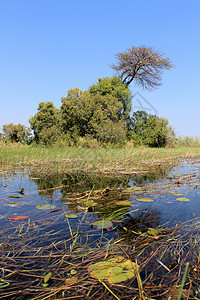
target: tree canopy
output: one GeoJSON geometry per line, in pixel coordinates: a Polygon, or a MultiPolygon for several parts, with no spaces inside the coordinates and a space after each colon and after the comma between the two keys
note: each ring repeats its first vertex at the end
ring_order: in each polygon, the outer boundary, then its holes
{"type": "Polygon", "coordinates": [[[175,135],[174,131],[166,118],[159,117],[155,115],[148,114],[144,111],[136,111],[138,112],[134,112],[129,124],[129,134],[131,134],[133,139],[139,144],[143,144],[152,147],[165,147],[167,144],[167,142],[171,142],[175,140],[175,135]]]}
{"type": "Polygon", "coordinates": [[[119,119],[125,118],[126,119],[128,115],[131,110],[131,93],[129,89],[127,87],[121,80],[121,79],[115,76],[111,77],[99,78],[97,84],[93,84],[93,85],[89,87],[89,92],[93,95],[100,94],[104,96],[108,94],[109,95],[113,96],[116,100],[116,102],[120,102],[122,105],[121,109],[119,111],[119,119]]]}
{"type": "Polygon", "coordinates": [[[29,119],[29,122],[34,133],[34,137],[36,142],[40,142],[45,145],[51,145],[58,137],[61,133],[61,121],[60,110],[55,107],[52,102],[41,102],[38,107],[37,112],[34,116],[29,119]]]}
{"type": "Polygon", "coordinates": [[[69,90],[67,96],[62,98],[61,113],[62,117],[63,129],[65,133],[69,132],[72,136],[77,135],[83,137],[87,135],[97,139],[98,141],[105,142],[113,141],[117,142],[117,132],[121,132],[121,136],[126,136],[126,130],[119,130],[120,127],[124,129],[124,121],[120,120],[121,114],[122,109],[123,111],[123,105],[121,101],[111,93],[102,91],[105,86],[100,89],[98,85],[91,87],[92,91],[82,91],[77,88],[69,90]],[[112,127],[112,134],[108,134],[108,128],[110,133],[112,127]],[[118,122],[120,122],[121,126],[119,126],[118,122]]]}
{"type": "Polygon", "coordinates": [[[24,125],[20,124],[21,123],[14,125],[16,124],[11,123],[3,125],[3,131],[7,140],[9,140],[13,142],[26,142],[28,138],[30,135],[30,129],[28,128],[24,125]]]}
{"type": "Polygon", "coordinates": [[[162,80],[161,76],[164,70],[168,70],[174,66],[172,64],[168,58],[164,58],[162,53],[154,50],[154,48],[144,46],[138,47],[133,47],[123,52],[116,54],[117,63],[110,66],[118,73],[116,74],[121,78],[122,82],[128,86],[133,81],[138,85],[139,85],[145,89],[150,90],[155,88],[161,85],[161,80],[162,80]]]}

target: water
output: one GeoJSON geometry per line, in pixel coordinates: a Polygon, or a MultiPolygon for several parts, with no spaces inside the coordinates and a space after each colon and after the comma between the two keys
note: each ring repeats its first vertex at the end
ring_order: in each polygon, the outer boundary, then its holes
{"type": "MultiPolygon", "coordinates": [[[[131,178],[101,178],[97,176],[92,177],[80,175],[79,176],[59,175],[38,177],[38,174],[34,174],[23,172],[12,175],[5,175],[1,177],[0,184],[0,224],[2,232],[6,227],[7,233],[22,224],[30,223],[29,231],[35,228],[49,228],[46,230],[59,231],[65,231],[65,237],[70,238],[69,221],[72,230],[77,231],[77,225],[82,232],[87,232],[82,237],[89,232],[92,239],[98,239],[102,232],[96,228],[95,233],[91,233],[91,226],[95,221],[105,219],[120,222],[129,212],[133,218],[146,212],[150,212],[157,216],[157,225],[171,227],[189,222],[197,223],[200,216],[200,191],[199,178],[200,162],[195,163],[184,163],[180,166],[173,169],[163,176],[163,174],[159,174],[162,179],[156,179],[155,174],[131,178]],[[126,186],[140,186],[141,190],[128,193],[126,191],[126,186]],[[21,220],[9,220],[18,216],[27,216],[27,219],[21,220]],[[73,214],[78,218],[66,218],[64,214],[73,214]],[[151,199],[153,202],[140,202],[144,198],[151,199]],[[178,198],[188,198],[188,201],[177,201],[178,198]],[[51,223],[50,225],[41,226],[44,222],[51,223]],[[37,209],[38,205],[43,209],[37,209]],[[127,200],[125,204],[123,200],[127,200]]],[[[109,230],[104,236],[106,240],[112,236],[116,238],[117,234],[115,230],[109,230]]],[[[21,234],[26,237],[28,233],[22,230],[21,234]]]]}
{"type": "MultiPolygon", "coordinates": [[[[0,251],[2,259],[1,264],[2,268],[0,275],[5,283],[7,277],[13,279],[15,290],[18,283],[23,281],[26,273],[27,284],[35,291],[33,287],[41,285],[42,279],[49,270],[60,270],[59,280],[67,276],[61,267],[66,261],[75,257],[77,264],[84,260],[91,253],[105,246],[108,252],[111,242],[123,239],[124,247],[134,248],[130,241],[136,239],[137,235],[148,232],[149,228],[168,230],[181,229],[187,238],[187,231],[191,235],[198,234],[200,223],[200,187],[199,178],[200,162],[195,162],[184,162],[179,166],[169,171],[163,170],[159,172],[143,176],[129,177],[101,177],[96,175],[90,176],[81,174],[71,175],[67,174],[61,175],[41,175],[27,170],[11,174],[6,173],[0,177],[0,251]],[[62,255],[62,261],[55,260],[62,255]],[[137,190],[130,189],[137,186],[137,190]]],[[[28,295],[12,299],[33,299],[28,295]]],[[[11,286],[12,281],[6,281],[11,286]]],[[[14,290],[10,288],[10,294],[14,290]]]]}

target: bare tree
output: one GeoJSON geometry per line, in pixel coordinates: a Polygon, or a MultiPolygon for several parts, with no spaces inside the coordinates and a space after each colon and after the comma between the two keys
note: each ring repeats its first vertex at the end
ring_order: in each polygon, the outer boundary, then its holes
{"type": "Polygon", "coordinates": [[[162,53],[156,51],[150,47],[143,46],[139,47],[133,47],[123,52],[116,54],[116,58],[118,59],[118,63],[110,66],[113,68],[121,79],[127,86],[134,80],[136,84],[140,85],[145,89],[150,90],[157,87],[161,85],[161,79],[162,81],[161,75],[163,71],[174,67],[168,58],[164,58],[162,53]]]}

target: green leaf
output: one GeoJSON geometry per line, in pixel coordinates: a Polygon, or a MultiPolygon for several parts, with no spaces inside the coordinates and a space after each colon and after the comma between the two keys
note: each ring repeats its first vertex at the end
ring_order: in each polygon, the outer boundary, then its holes
{"type": "Polygon", "coordinates": [[[177,201],[180,201],[187,202],[191,200],[188,198],[182,197],[176,198],[177,201]]]}
{"type": "Polygon", "coordinates": [[[149,228],[147,231],[147,234],[151,236],[158,236],[160,234],[164,232],[164,230],[162,229],[149,228]]]}
{"type": "Polygon", "coordinates": [[[128,259],[124,259],[124,257],[118,256],[115,257],[110,259],[106,261],[104,261],[98,262],[88,267],[88,271],[89,271],[91,276],[99,280],[107,279],[109,283],[119,283],[128,279],[135,277],[135,268],[134,270],[135,265],[132,261],[128,259]]]}
{"type": "Polygon", "coordinates": [[[137,198],[136,201],[145,202],[154,202],[154,200],[149,198],[137,198]]]}
{"type": "Polygon", "coordinates": [[[52,274],[50,271],[49,273],[45,275],[44,280],[45,285],[51,277],[52,275],[52,274]]]}
{"type": "Polygon", "coordinates": [[[101,229],[106,228],[112,227],[113,224],[112,223],[110,220],[101,220],[97,221],[91,224],[97,226],[97,228],[101,229]]]}
{"type": "Polygon", "coordinates": [[[131,206],[131,204],[129,200],[124,200],[122,201],[117,201],[115,204],[119,206],[131,206]]]}
{"type": "Polygon", "coordinates": [[[71,276],[72,275],[76,275],[77,273],[77,271],[73,269],[70,271],[71,276]]]}
{"type": "Polygon", "coordinates": [[[183,196],[185,194],[173,192],[168,192],[171,194],[177,196],[183,196]]]}
{"type": "Polygon", "coordinates": [[[53,209],[57,206],[54,205],[46,204],[42,205],[37,205],[36,208],[39,209],[44,210],[53,209]]]}
{"type": "Polygon", "coordinates": [[[76,214],[71,214],[69,213],[64,215],[66,216],[64,217],[74,219],[78,217],[76,214]]]}
{"type": "Polygon", "coordinates": [[[133,186],[134,187],[129,187],[124,190],[126,191],[138,191],[142,189],[143,188],[139,187],[133,186]]]}

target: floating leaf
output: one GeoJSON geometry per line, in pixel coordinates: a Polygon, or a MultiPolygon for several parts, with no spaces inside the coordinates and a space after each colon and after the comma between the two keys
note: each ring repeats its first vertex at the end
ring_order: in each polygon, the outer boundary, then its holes
{"type": "Polygon", "coordinates": [[[126,191],[138,191],[142,189],[143,188],[139,187],[133,186],[134,187],[130,187],[126,188],[126,191]]]}
{"type": "Polygon", "coordinates": [[[187,202],[191,200],[188,198],[182,197],[176,198],[177,201],[180,201],[187,202]]]}
{"type": "Polygon", "coordinates": [[[76,214],[72,214],[68,213],[70,214],[65,214],[66,219],[67,218],[71,218],[74,219],[78,217],[76,214]]]}
{"type": "Polygon", "coordinates": [[[185,194],[173,192],[168,192],[171,194],[177,196],[183,196],[185,194]]]}
{"type": "Polygon", "coordinates": [[[16,207],[20,207],[24,205],[24,203],[9,203],[5,205],[7,206],[16,207]]]}
{"type": "Polygon", "coordinates": [[[128,259],[124,259],[124,257],[118,256],[117,257],[109,259],[110,260],[98,262],[88,267],[88,271],[89,271],[91,276],[99,280],[107,279],[110,283],[118,283],[126,280],[135,277],[135,271],[134,267],[135,265],[132,261],[128,259]]]}
{"type": "Polygon", "coordinates": [[[56,212],[62,210],[60,209],[54,209],[56,210],[52,210],[47,213],[51,213],[56,212]]]}
{"type": "Polygon", "coordinates": [[[118,201],[114,204],[121,206],[130,206],[131,204],[129,200],[124,200],[122,201],[118,201]]]}
{"type": "Polygon", "coordinates": [[[36,208],[39,209],[44,210],[53,209],[57,206],[54,205],[46,204],[42,205],[37,205],[36,208]]]}
{"type": "Polygon", "coordinates": [[[8,196],[8,198],[24,198],[21,196],[16,196],[12,195],[14,196],[8,196]]]}
{"type": "Polygon", "coordinates": [[[166,234],[166,230],[162,229],[149,228],[147,231],[147,235],[153,236],[154,237],[159,235],[160,234],[161,234],[165,232],[166,234]]]}
{"type": "Polygon", "coordinates": [[[18,217],[13,217],[7,219],[9,220],[22,220],[30,217],[26,216],[16,216],[18,217]]]}
{"type": "Polygon", "coordinates": [[[93,223],[92,224],[92,225],[96,225],[98,229],[102,229],[112,227],[113,224],[112,223],[110,220],[101,220],[97,221],[93,223]]]}
{"type": "Polygon", "coordinates": [[[135,200],[139,201],[144,202],[154,202],[154,200],[149,198],[138,198],[135,200]]]}
{"type": "Polygon", "coordinates": [[[97,206],[97,203],[92,200],[87,200],[86,202],[85,200],[85,204],[88,206],[86,207],[91,206],[97,206]]]}

